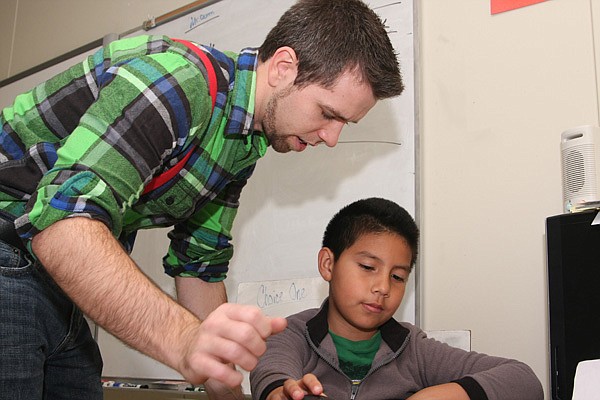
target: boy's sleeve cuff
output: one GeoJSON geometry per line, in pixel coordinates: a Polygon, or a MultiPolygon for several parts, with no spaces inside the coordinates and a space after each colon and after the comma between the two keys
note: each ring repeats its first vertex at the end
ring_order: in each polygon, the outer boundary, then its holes
{"type": "Polygon", "coordinates": [[[285,379],[282,379],[275,381],[266,386],[266,387],[262,392],[260,396],[260,400],[265,400],[268,395],[275,389],[284,385],[285,379]]]}
{"type": "Polygon", "coordinates": [[[470,377],[465,377],[460,379],[452,381],[455,383],[459,384],[466,392],[471,400],[489,400],[485,392],[481,386],[474,378],[470,377]]]}

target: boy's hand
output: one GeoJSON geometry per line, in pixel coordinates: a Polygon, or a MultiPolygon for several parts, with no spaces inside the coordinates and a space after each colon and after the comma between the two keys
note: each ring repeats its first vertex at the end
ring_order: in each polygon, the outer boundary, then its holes
{"type": "Polygon", "coordinates": [[[267,400],[286,400],[290,399],[295,400],[299,400],[303,399],[305,395],[310,394],[320,396],[323,392],[323,387],[314,374],[306,374],[302,379],[298,380],[289,379],[285,381],[283,386],[274,390],[268,395],[267,400]]]}

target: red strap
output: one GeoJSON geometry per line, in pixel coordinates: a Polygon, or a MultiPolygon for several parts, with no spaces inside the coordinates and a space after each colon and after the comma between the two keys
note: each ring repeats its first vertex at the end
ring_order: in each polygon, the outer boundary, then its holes
{"type": "Polygon", "coordinates": [[[142,194],[145,194],[161,186],[177,175],[186,163],[191,156],[195,147],[194,145],[187,153],[179,162],[169,169],[158,176],[152,179],[145,187],[142,194]]]}
{"type": "Polygon", "coordinates": [[[217,80],[215,71],[212,66],[211,62],[207,55],[202,51],[194,44],[188,41],[180,39],[171,39],[185,45],[191,50],[199,56],[205,67],[207,71],[208,77],[209,91],[212,101],[213,110],[216,102],[217,88],[217,80]]]}
{"type": "MultiPolygon", "coordinates": [[[[215,71],[210,60],[207,55],[203,52],[195,45],[189,41],[178,39],[171,39],[186,45],[191,50],[198,55],[207,70],[209,91],[212,102],[212,106],[211,113],[215,106],[217,93],[217,80],[215,71]]],[[[161,186],[170,180],[179,173],[191,156],[196,146],[191,146],[187,153],[179,162],[169,169],[151,180],[145,187],[142,193],[143,195],[161,186]]]]}

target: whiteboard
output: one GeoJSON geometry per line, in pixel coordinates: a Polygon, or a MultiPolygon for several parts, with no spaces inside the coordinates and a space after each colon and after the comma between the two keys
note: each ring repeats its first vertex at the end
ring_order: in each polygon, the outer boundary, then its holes
{"type": "MultiPolygon", "coordinates": [[[[257,282],[271,282],[271,286],[286,283],[289,279],[315,283],[320,277],[315,263],[326,224],[341,207],[361,198],[377,196],[394,200],[415,216],[415,108],[413,0],[397,1],[371,0],[369,4],[385,21],[390,38],[399,56],[405,87],[404,93],[396,98],[379,102],[359,124],[346,127],[337,146],[332,149],[322,146],[299,153],[280,154],[270,150],[257,164],[255,172],[242,192],[239,211],[232,231],[235,250],[226,284],[230,301],[236,302],[239,288],[243,296],[240,301],[252,303],[261,287],[257,282]]],[[[145,32],[138,31],[131,34],[163,34],[211,45],[221,50],[237,51],[245,47],[258,46],[283,12],[293,4],[293,0],[221,0],[145,32]]],[[[181,379],[180,375],[167,367],[125,346],[109,334],[100,330],[98,340],[104,360],[104,375],[153,379],[181,379]]],[[[161,260],[168,246],[167,229],[140,231],[132,255],[148,276],[169,294],[175,295],[174,280],[163,273],[161,260]]],[[[63,65],[0,88],[0,106],[6,105],[9,98],[41,81],[61,69],[63,65]]],[[[396,315],[397,319],[414,323],[417,315],[414,274],[409,281],[403,303],[396,315]]],[[[277,307],[276,312],[283,316],[320,303],[327,290],[315,290],[309,299],[288,302],[277,307]]]]}

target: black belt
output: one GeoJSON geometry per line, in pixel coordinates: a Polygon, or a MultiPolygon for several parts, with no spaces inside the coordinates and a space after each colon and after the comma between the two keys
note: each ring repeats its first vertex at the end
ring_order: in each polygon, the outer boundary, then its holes
{"type": "Polygon", "coordinates": [[[22,251],[29,252],[28,251],[16,231],[14,226],[14,222],[5,219],[0,216],[0,240],[22,251]]]}

